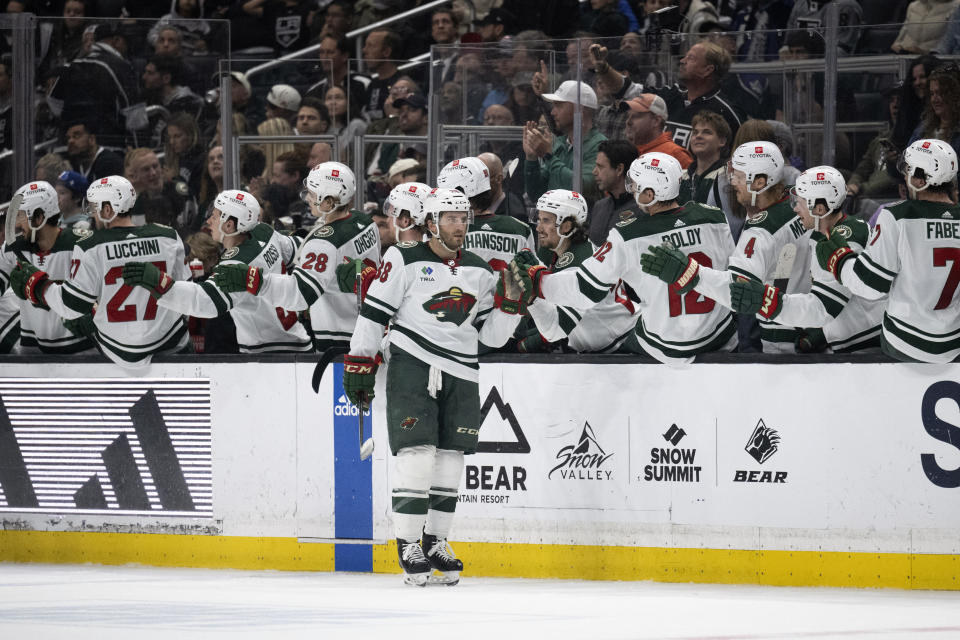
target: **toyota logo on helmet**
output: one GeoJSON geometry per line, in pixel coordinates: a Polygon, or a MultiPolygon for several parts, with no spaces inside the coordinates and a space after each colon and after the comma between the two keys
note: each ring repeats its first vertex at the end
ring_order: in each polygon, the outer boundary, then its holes
{"type": "Polygon", "coordinates": [[[235,196],[237,201],[243,201],[244,197],[244,195],[242,194],[238,194],[235,196]]]}
{"type": "Polygon", "coordinates": [[[659,159],[652,159],[651,162],[651,166],[656,167],[660,166],[659,165],[659,159]]]}
{"type": "Polygon", "coordinates": [[[929,149],[931,145],[931,143],[929,142],[925,142],[922,144],[922,148],[927,149],[929,149]]]}
{"type": "Polygon", "coordinates": [[[816,175],[816,179],[819,181],[825,180],[825,174],[823,173],[817,173],[816,175]]]}

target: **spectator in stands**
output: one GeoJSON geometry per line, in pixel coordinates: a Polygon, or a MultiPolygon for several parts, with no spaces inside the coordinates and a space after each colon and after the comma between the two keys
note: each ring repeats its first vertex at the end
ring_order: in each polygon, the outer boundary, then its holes
{"type": "Polygon", "coordinates": [[[683,58],[679,61],[677,77],[683,85],[676,84],[662,89],[657,92],[665,101],[669,115],[666,128],[673,134],[673,141],[685,149],[688,145],[692,126],[692,118],[703,109],[719,113],[727,122],[734,136],[741,123],[742,117],[721,90],[720,85],[732,62],[728,52],[716,44],[709,42],[701,42],[691,47],[683,58]]]}
{"type": "Polygon", "coordinates": [[[204,53],[207,49],[206,39],[210,36],[210,24],[204,18],[203,14],[204,4],[202,0],[174,0],[171,7],[171,11],[163,16],[150,30],[147,36],[148,43],[154,45],[159,36],[160,30],[169,25],[178,29],[181,40],[182,48],[189,54],[204,53]]]}
{"type": "Polygon", "coordinates": [[[300,216],[305,205],[300,199],[299,193],[307,172],[304,156],[296,152],[288,152],[276,157],[268,169],[270,173],[270,178],[266,187],[261,194],[254,193],[268,204],[274,219],[293,214],[300,216]]]}
{"type": "Polygon", "coordinates": [[[57,153],[51,152],[42,156],[36,161],[34,174],[35,179],[45,181],[53,184],[63,172],[71,170],[70,164],[57,153]]]}
{"type": "MultiPolygon", "coordinates": [[[[777,145],[784,158],[784,164],[782,172],[782,179],[785,184],[792,185],[800,175],[807,167],[805,160],[797,154],[794,136],[791,127],[782,121],[770,119],[765,121],[773,128],[774,134],[770,141],[777,145]]],[[[845,137],[842,144],[847,144],[845,137]]],[[[837,142],[841,140],[838,135],[837,142]]]]}
{"type": "Polygon", "coordinates": [[[899,150],[905,149],[920,120],[926,99],[927,85],[927,78],[942,62],[933,55],[925,55],[911,61],[907,80],[900,89],[898,110],[891,137],[894,146],[899,150]]]}
{"type": "Polygon", "coordinates": [[[171,25],[167,25],[158,27],[156,34],[156,38],[152,43],[155,56],[165,56],[179,58],[183,56],[182,36],[178,27],[171,25]]]}
{"type": "Polygon", "coordinates": [[[137,194],[137,199],[130,213],[135,224],[158,223],[175,228],[182,236],[198,229],[202,221],[197,214],[197,204],[190,196],[186,183],[181,180],[165,181],[158,156],[150,149],[144,148],[135,148],[128,152],[124,160],[124,175],[132,184],[137,194]]]}
{"type": "Polygon", "coordinates": [[[600,143],[593,171],[599,191],[605,195],[590,209],[588,221],[590,241],[599,246],[605,241],[610,230],[619,222],[637,213],[635,198],[627,191],[625,183],[627,172],[630,166],[639,156],[636,146],[631,141],[620,139],[609,139],[600,143]]]}
{"type": "MultiPolygon", "coordinates": [[[[428,105],[425,97],[419,94],[414,94],[393,102],[398,111],[397,122],[400,133],[406,136],[426,136],[428,123],[428,105]]],[[[384,144],[380,154],[380,166],[384,174],[396,158],[413,158],[420,162],[426,162],[426,143],[409,141],[401,144],[384,144]]]]}
{"type": "Polygon", "coordinates": [[[352,156],[354,138],[361,135],[366,131],[367,123],[360,115],[361,103],[353,98],[349,99],[343,88],[337,86],[333,86],[328,89],[324,99],[331,121],[328,132],[338,136],[338,143],[340,155],[340,161],[350,165],[349,160],[352,156]]]}
{"type": "Polygon", "coordinates": [[[575,103],[578,99],[578,82],[566,81],[561,84],[554,94],[543,94],[542,98],[552,103],[551,116],[556,126],[556,135],[539,127],[537,123],[531,121],[526,123],[523,136],[523,147],[526,159],[524,170],[527,195],[534,201],[547,190],[558,188],[572,189],[573,183],[574,150],[573,146],[574,118],[579,116],[581,120],[582,146],[581,157],[581,191],[589,201],[595,200],[598,194],[592,171],[599,143],[606,138],[593,127],[593,117],[598,107],[596,95],[592,88],[584,84],[579,85],[579,109],[575,103]]]}
{"type": "Polygon", "coordinates": [[[738,50],[737,59],[742,61],[757,62],[769,61],[778,59],[781,42],[781,35],[777,30],[786,26],[793,4],[792,0],[768,0],[763,2],[736,3],[736,7],[732,14],[732,23],[727,30],[744,34],[738,50]]]}
{"type": "Polygon", "coordinates": [[[732,135],[726,122],[719,114],[709,111],[702,111],[693,117],[690,150],[694,157],[693,161],[686,169],[682,175],[678,202],[682,204],[689,201],[706,204],[712,191],[717,191],[713,194],[715,202],[720,200],[718,178],[725,170],[732,135]]]}
{"type": "Polygon", "coordinates": [[[205,165],[201,178],[201,184],[198,199],[198,207],[202,219],[207,219],[208,209],[213,203],[216,197],[223,189],[223,146],[214,146],[207,152],[205,165]]]}
{"type": "Polygon", "coordinates": [[[349,93],[350,100],[363,106],[367,105],[368,93],[371,81],[368,76],[358,73],[349,73],[349,63],[352,53],[352,47],[345,37],[336,38],[329,36],[324,36],[320,42],[320,48],[316,55],[324,62],[321,67],[322,78],[308,89],[305,96],[318,98],[323,100],[329,86],[337,86],[349,93]],[[325,61],[330,60],[329,66],[325,61]]]}
{"type": "Polygon", "coordinates": [[[936,69],[929,77],[927,83],[928,100],[922,114],[922,120],[913,133],[910,142],[925,138],[935,138],[949,143],[956,151],[960,150],[960,70],[953,65],[936,69]]]}
{"type": "Polygon", "coordinates": [[[330,144],[325,142],[317,142],[312,145],[308,157],[307,165],[308,170],[313,168],[322,163],[332,160],[332,148],[330,144]]]}
{"type": "Polygon", "coordinates": [[[127,130],[133,132],[147,125],[145,110],[135,108],[139,100],[138,84],[132,65],[124,58],[126,50],[126,39],[110,24],[100,24],[95,31],[95,42],[89,55],[77,59],[70,63],[62,70],[47,99],[51,111],[64,122],[70,123],[96,117],[100,126],[98,138],[101,144],[113,147],[124,147],[127,130]]]}
{"type": "Polygon", "coordinates": [[[266,104],[265,111],[266,119],[279,118],[286,120],[292,127],[296,121],[301,103],[301,95],[295,88],[290,85],[284,84],[277,84],[272,86],[270,91],[266,97],[266,104]]]}
{"type": "MultiPolygon", "coordinates": [[[[854,52],[862,31],[860,27],[862,23],[862,8],[856,0],[831,0],[832,4],[838,5],[839,18],[838,42],[842,54],[850,54],[854,52]]],[[[791,11],[786,25],[788,29],[803,30],[813,30],[822,32],[826,24],[825,20],[827,9],[830,3],[819,0],[796,0],[791,11]]]]}
{"type": "Polygon", "coordinates": [[[509,32],[511,26],[516,24],[516,18],[503,9],[498,7],[494,7],[481,19],[474,22],[475,27],[483,42],[488,43],[501,41],[509,32]]]}
{"type": "Polygon", "coordinates": [[[206,155],[201,144],[195,119],[187,113],[180,113],[173,116],[167,123],[166,136],[166,143],[164,147],[164,180],[169,181],[174,181],[179,178],[186,183],[192,197],[196,197],[200,189],[200,180],[206,155]]]}
{"type": "Polygon", "coordinates": [[[335,0],[329,3],[323,13],[322,21],[314,19],[314,24],[321,23],[320,34],[321,38],[331,38],[335,40],[339,40],[351,30],[353,11],[352,3],[345,0],[335,0]]]}
{"type": "Polygon", "coordinates": [[[580,79],[594,87],[595,83],[594,70],[590,60],[589,49],[595,42],[597,35],[584,31],[576,31],[573,39],[568,41],[565,49],[566,71],[562,76],[563,79],[577,79],[577,60],[579,55],[580,63],[580,79]]]}
{"type": "Polygon", "coordinates": [[[926,54],[937,47],[947,30],[948,21],[958,5],[957,0],[913,0],[908,7],[906,19],[895,41],[891,46],[891,50],[898,53],[926,54]]]}
{"type": "Polygon", "coordinates": [[[67,0],[63,4],[62,20],[58,20],[54,23],[49,46],[47,53],[39,67],[38,80],[47,77],[50,73],[81,55],[83,33],[85,28],[84,19],[86,15],[86,3],[82,0],[67,0]]]}
{"type": "Polygon", "coordinates": [[[367,68],[371,74],[376,74],[377,78],[370,82],[368,89],[368,98],[364,110],[364,116],[369,120],[379,119],[384,116],[384,107],[390,87],[394,84],[398,76],[398,70],[396,62],[402,51],[402,41],[397,33],[389,29],[379,29],[368,34],[362,49],[363,57],[367,68]]]}
{"type": "Polygon", "coordinates": [[[64,171],[58,176],[57,180],[53,183],[58,195],[58,202],[60,210],[60,228],[69,229],[85,230],[94,228],[94,223],[92,218],[84,209],[82,205],[85,199],[88,182],[84,176],[74,171],[64,171]]]}
{"type": "Polygon", "coordinates": [[[458,55],[458,49],[452,46],[459,43],[459,24],[457,16],[452,9],[442,7],[431,14],[431,45],[441,45],[442,48],[434,51],[434,60],[440,67],[438,74],[441,83],[452,80],[455,72],[455,66],[458,55]]]}
{"type": "Polygon", "coordinates": [[[532,75],[528,73],[522,73],[515,76],[509,88],[509,95],[503,105],[512,112],[514,120],[518,123],[537,120],[542,111],[542,107],[538,96],[534,91],[531,83],[532,75]]]}
{"type": "MultiPolygon", "coordinates": [[[[395,105],[396,101],[419,92],[419,86],[408,76],[400,76],[389,88],[384,105],[385,116],[370,123],[365,133],[372,135],[396,135],[400,133],[398,118],[399,110],[395,105]]],[[[380,155],[384,145],[374,145],[370,144],[364,149],[364,160],[367,176],[382,175],[389,164],[385,166],[380,162],[380,155]]]]}
{"type": "MultiPolygon", "coordinates": [[[[259,145],[264,153],[265,159],[262,175],[264,182],[269,181],[272,175],[274,165],[280,156],[295,151],[299,145],[288,142],[269,142],[259,145]]],[[[260,123],[257,127],[257,135],[262,136],[289,136],[294,134],[287,121],[281,118],[273,118],[260,123]]]]}
{"type": "Polygon", "coordinates": [[[0,58],[0,150],[8,149],[12,149],[12,129],[13,123],[12,96],[12,56],[9,54],[3,54],[0,58]]]}
{"type": "Polygon", "coordinates": [[[476,212],[478,216],[493,214],[513,217],[525,223],[530,223],[528,215],[521,196],[504,189],[504,171],[501,158],[491,152],[485,152],[477,156],[487,168],[489,173],[491,197],[491,203],[485,210],[476,212]]]}
{"type": "Polygon", "coordinates": [[[97,127],[92,120],[74,122],[67,127],[66,134],[66,140],[67,154],[73,169],[81,174],[91,182],[102,177],[123,174],[123,161],[119,155],[112,151],[102,148],[98,142],[97,127]]]}
{"type": "Polygon", "coordinates": [[[877,199],[894,198],[898,195],[896,182],[887,170],[887,165],[896,164],[899,153],[891,138],[893,125],[898,116],[900,94],[899,87],[892,87],[884,92],[887,102],[888,119],[886,125],[869,144],[865,154],[847,181],[847,198],[859,198],[857,205],[857,214],[865,218],[875,211],[878,204],[877,199]]]}
{"type": "Polygon", "coordinates": [[[618,37],[624,35],[629,29],[629,23],[627,17],[618,9],[618,0],[590,0],[589,6],[581,5],[580,22],[580,29],[593,33],[602,38],[618,37]]]}
{"type": "Polygon", "coordinates": [[[286,53],[304,48],[308,45],[310,37],[309,26],[315,12],[314,3],[307,0],[247,0],[241,4],[243,11],[250,16],[256,18],[274,34],[271,45],[278,54],[286,53]]]}
{"type": "MultiPolygon", "coordinates": [[[[232,125],[233,136],[247,135],[250,130],[248,121],[242,113],[233,112],[232,125]]],[[[221,139],[221,120],[217,119],[215,133],[211,141],[211,146],[219,146],[222,144],[221,139]]]]}
{"type": "Polygon", "coordinates": [[[643,93],[644,89],[642,84],[632,81],[626,69],[635,65],[632,59],[616,52],[609,53],[606,47],[595,43],[589,50],[590,61],[596,73],[596,87],[604,105],[599,110],[594,122],[597,129],[610,139],[623,134],[630,111],[621,109],[622,101],[637,97],[643,93]]]}
{"type": "Polygon", "coordinates": [[[624,137],[634,143],[637,147],[639,155],[651,152],[659,152],[674,156],[684,169],[692,163],[692,157],[688,151],[673,142],[671,133],[666,130],[666,123],[668,116],[666,105],[662,98],[654,94],[645,93],[633,99],[621,102],[620,109],[629,112],[624,133],[624,137]]]}
{"type": "Polygon", "coordinates": [[[314,98],[304,98],[301,102],[296,121],[296,128],[294,132],[297,135],[320,135],[326,133],[330,125],[330,115],[325,105],[321,100],[314,98]]]}
{"type": "Polygon", "coordinates": [[[527,72],[532,74],[540,71],[541,60],[547,53],[543,50],[549,46],[548,37],[542,30],[526,30],[518,33],[510,40],[512,48],[512,67],[515,74],[527,72]]]}
{"type": "Polygon", "coordinates": [[[202,98],[194,93],[184,82],[184,67],[182,62],[179,58],[170,56],[154,56],[147,64],[141,77],[143,85],[143,97],[147,104],[156,105],[161,105],[171,114],[182,112],[188,114],[195,119],[199,116],[204,103],[202,98]]]}
{"type": "Polygon", "coordinates": [[[949,16],[946,30],[938,43],[931,51],[943,55],[951,55],[960,53],[960,6],[957,6],[949,16]]]}

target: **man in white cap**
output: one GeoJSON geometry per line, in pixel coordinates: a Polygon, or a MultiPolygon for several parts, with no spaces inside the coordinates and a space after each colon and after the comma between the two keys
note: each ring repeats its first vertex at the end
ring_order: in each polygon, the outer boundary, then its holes
{"type": "Polygon", "coordinates": [[[296,119],[301,103],[301,95],[294,87],[286,84],[277,84],[272,86],[270,91],[266,97],[266,106],[265,111],[267,119],[274,118],[281,118],[288,121],[292,127],[295,123],[296,119]]]}
{"type": "Polygon", "coordinates": [[[561,189],[573,189],[574,150],[573,145],[574,119],[579,114],[582,124],[582,156],[581,172],[582,180],[580,191],[591,201],[597,198],[596,182],[592,172],[599,145],[606,137],[593,128],[593,117],[598,107],[596,92],[586,84],[571,80],[562,83],[555,93],[544,93],[541,97],[553,103],[551,113],[558,135],[539,129],[537,123],[527,122],[523,136],[523,147],[526,157],[524,172],[526,191],[531,199],[538,199],[546,190],[561,189]]]}

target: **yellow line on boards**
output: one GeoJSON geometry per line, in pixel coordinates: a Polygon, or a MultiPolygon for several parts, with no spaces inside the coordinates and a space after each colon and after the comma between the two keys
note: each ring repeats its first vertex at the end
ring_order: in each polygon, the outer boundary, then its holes
{"type": "MultiPolygon", "coordinates": [[[[687,549],[605,546],[462,542],[451,543],[466,565],[464,576],[579,579],[773,585],[960,590],[960,555],[757,550],[687,549]]],[[[0,530],[0,561],[74,564],[89,563],[113,565],[134,563],[151,566],[306,571],[334,571],[334,543],[300,543],[295,538],[113,533],[0,530]]],[[[396,546],[391,542],[372,546],[374,573],[398,573],[396,546]]]]}

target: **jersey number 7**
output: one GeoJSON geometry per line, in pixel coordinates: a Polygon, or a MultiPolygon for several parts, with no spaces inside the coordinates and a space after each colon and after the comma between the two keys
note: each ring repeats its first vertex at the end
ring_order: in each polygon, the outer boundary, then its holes
{"type": "MultiPolygon", "coordinates": [[[[132,286],[122,284],[106,304],[107,320],[112,323],[133,322],[139,320],[136,304],[123,305],[127,298],[133,290],[132,286]]],[[[113,285],[122,280],[123,266],[116,266],[107,271],[104,281],[106,285],[113,285]]],[[[156,299],[150,296],[142,320],[152,320],[156,318],[158,306],[156,299]]],[[[156,261],[151,263],[162,271],[166,271],[166,261],[156,261]]]]}
{"type": "Polygon", "coordinates": [[[933,309],[940,310],[949,307],[960,282],[960,248],[943,248],[933,248],[933,263],[935,267],[942,267],[947,265],[947,262],[952,262],[951,268],[937,304],[933,309]]]}

